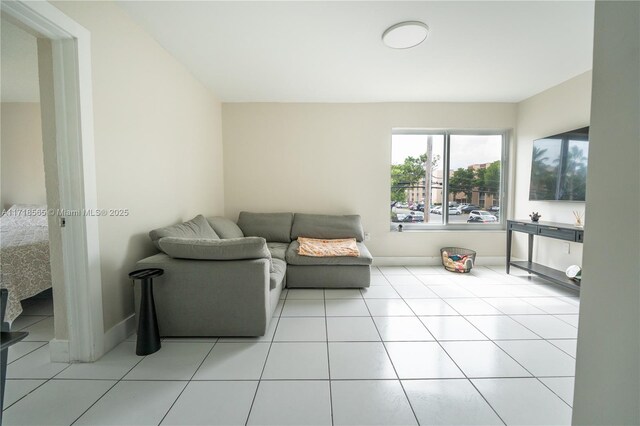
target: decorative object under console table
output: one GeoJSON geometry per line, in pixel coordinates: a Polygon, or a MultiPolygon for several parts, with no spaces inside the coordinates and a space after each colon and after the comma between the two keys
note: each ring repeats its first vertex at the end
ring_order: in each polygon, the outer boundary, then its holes
{"type": "Polygon", "coordinates": [[[510,267],[516,267],[537,275],[553,282],[575,290],[580,290],[579,283],[567,277],[564,271],[561,271],[533,262],[532,258],[533,254],[533,242],[535,236],[539,236],[556,239],[579,243],[583,243],[584,229],[570,224],[550,222],[533,222],[526,220],[507,220],[506,273],[510,273],[510,267]],[[512,236],[513,232],[519,232],[528,234],[528,254],[527,261],[511,261],[511,256],[512,236]]]}

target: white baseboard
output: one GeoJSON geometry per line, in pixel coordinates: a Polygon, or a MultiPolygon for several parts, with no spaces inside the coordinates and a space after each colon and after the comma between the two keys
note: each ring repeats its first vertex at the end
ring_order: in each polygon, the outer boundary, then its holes
{"type": "Polygon", "coordinates": [[[375,256],[373,260],[373,266],[434,266],[440,264],[440,257],[379,257],[375,256]]]}
{"type": "MultiPolygon", "coordinates": [[[[441,265],[441,259],[438,255],[437,257],[374,257],[373,266],[434,266],[441,265]]],[[[495,265],[505,265],[506,261],[506,257],[496,256],[477,256],[475,264],[480,266],[495,265]]]]}
{"type": "Polygon", "coordinates": [[[50,356],[52,362],[59,362],[70,363],[70,357],[69,340],[54,339],[49,342],[50,356]]]}
{"type": "Polygon", "coordinates": [[[104,353],[106,353],[112,349],[132,334],[134,333],[136,327],[136,323],[135,314],[131,314],[131,315],[120,322],[114,326],[104,333],[104,353]]]}

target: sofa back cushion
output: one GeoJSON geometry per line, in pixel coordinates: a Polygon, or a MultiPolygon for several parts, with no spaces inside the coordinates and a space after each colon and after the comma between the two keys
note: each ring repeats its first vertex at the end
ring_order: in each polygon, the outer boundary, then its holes
{"type": "Polygon", "coordinates": [[[215,217],[208,217],[207,220],[216,233],[221,239],[240,238],[244,237],[243,233],[236,223],[224,217],[217,216],[215,217]]]}
{"type": "Polygon", "coordinates": [[[159,240],[159,245],[162,251],[171,257],[182,259],[211,260],[237,260],[267,258],[271,259],[270,253],[267,247],[265,239],[258,237],[254,237],[227,239],[212,239],[192,238],[164,237],[159,240]]]}
{"type": "Polygon", "coordinates": [[[245,236],[255,236],[264,238],[269,242],[278,242],[287,243],[291,241],[291,230],[293,219],[293,213],[253,213],[244,211],[239,213],[238,225],[245,236]]]}
{"type": "Polygon", "coordinates": [[[305,237],[323,239],[332,239],[355,238],[359,242],[364,241],[364,234],[360,215],[325,215],[296,213],[294,219],[291,234],[291,239],[295,240],[299,237],[305,237]]]}
{"type": "Polygon", "coordinates": [[[171,226],[160,228],[150,231],[149,236],[156,247],[160,249],[158,242],[158,240],[164,237],[196,238],[219,239],[219,237],[206,219],[201,215],[199,215],[189,221],[171,226]]]}

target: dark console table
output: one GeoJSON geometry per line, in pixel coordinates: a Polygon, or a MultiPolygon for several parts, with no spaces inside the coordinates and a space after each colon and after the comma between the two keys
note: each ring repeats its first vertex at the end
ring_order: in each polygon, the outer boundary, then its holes
{"type": "Polygon", "coordinates": [[[566,277],[565,271],[561,271],[536,263],[532,262],[534,236],[539,236],[579,243],[583,243],[584,232],[583,228],[579,228],[569,224],[550,222],[539,222],[508,220],[507,225],[506,272],[509,273],[512,266],[522,269],[556,283],[575,290],[579,290],[579,282],[566,277]],[[528,234],[528,254],[527,261],[511,261],[511,256],[512,236],[513,232],[519,232],[528,234]]]}

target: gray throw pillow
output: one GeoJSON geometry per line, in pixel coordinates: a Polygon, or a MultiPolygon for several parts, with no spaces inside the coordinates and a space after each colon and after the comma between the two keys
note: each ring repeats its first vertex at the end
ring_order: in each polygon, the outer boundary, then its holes
{"type": "Polygon", "coordinates": [[[150,231],[149,235],[155,246],[160,249],[158,242],[159,239],[166,237],[195,238],[219,239],[219,237],[206,219],[201,215],[199,215],[189,221],[171,226],[157,229],[150,231]]]}
{"type": "Polygon", "coordinates": [[[159,240],[159,245],[162,251],[171,257],[182,259],[211,260],[237,260],[266,258],[272,259],[265,240],[259,237],[247,237],[221,240],[221,239],[188,238],[170,237],[164,237],[159,240]]]}
{"type": "Polygon", "coordinates": [[[269,242],[276,242],[289,243],[291,240],[290,236],[293,219],[293,213],[253,213],[244,211],[239,213],[238,225],[245,236],[256,236],[264,238],[269,242]]]}
{"type": "Polygon", "coordinates": [[[224,217],[217,216],[215,217],[208,217],[207,220],[218,236],[223,239],[238,238],[244,237],[243,233],[236,223],[224,217]]]}

